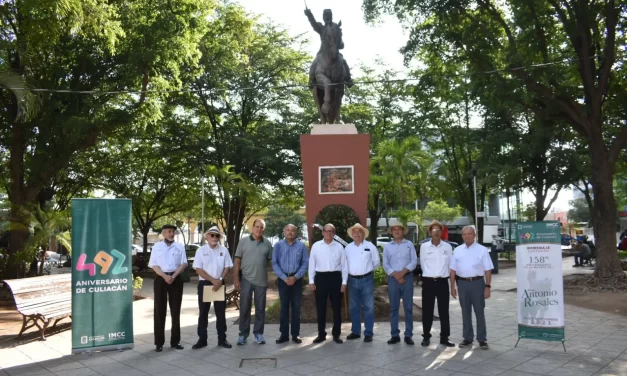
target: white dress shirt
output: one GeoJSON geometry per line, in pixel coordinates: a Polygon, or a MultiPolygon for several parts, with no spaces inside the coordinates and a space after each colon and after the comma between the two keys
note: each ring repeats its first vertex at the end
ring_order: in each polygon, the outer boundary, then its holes
{"type": "Polygon", "coordinates": [[[404,238],[400,243],[394,240],[391,242],[385,245],[383,253],[383,266],[387,275],[391,275],[393,272],[397,272],[406,269],[411,272],[417,267],[417,257],[415,248],[412,242],[404,238]]]}
{"type": "Polygon", "coordinates": [[[450,262],[450,269],[454,270],[459,277],[468,278],[479,276],[484,276],[486,271],[494,270],[494,267],[487,248],[475,242],[469,247],[465,244],[456,247],[450,262]]]}
{"type": "Polygon", "coordinates": [[[358,246],[353,242],[347,245],[345,249],[349,275],[360,276],[367,274],[378,268],[380,264],[380,261],[378,249],[370,241],[364,241],[358,246]]]}
{"type": "MultiPolygon", "coordinates": [[[[229,268],[233,267],[233,263],[227,248],[219,244],[215,248],[211,248],[208,244],[205,244],[196,251],[193,267],[195,269],[202,269],[210,276],[215,279],[220,279],[225,268],[229,268]]],[[[204,280],[204,278],[199,275],[199,280],[204,280]]]]}
{"type": "Polygon", "coordinates": [[[324,239],[313,244],[311,249],[309,261],[309,283],[314,285],[316,272],[326,272],[341,271],[342,275],[342,283],[344,286],[347,282],[348,274],[348,270],[345,251],[343,246],[339,242],[334,241],[330,244],[325,243],[324,239]]]}
{"type": "Polygon", "coordinates": [[[174,242],[168,247],[164,241],[162,241],[155,244],[152,249],[148,266],[150,269],[157,265],[164,273],[170,273],[174,272],[183,264],[187,264],[187,259],[184,247],[181,243],[174,242]]]}
{"type": "Polygon", "coordinates": [[[420,248],[420,263],[422,271],[422,275],[425,277],[436,278],[445,278],[450,276],[450,269],[449,271],[450,260],[452,253],[452,246],[448,243],[442,240],[441,239],[437,246],[430,241],[423,243],[420,248]]]}

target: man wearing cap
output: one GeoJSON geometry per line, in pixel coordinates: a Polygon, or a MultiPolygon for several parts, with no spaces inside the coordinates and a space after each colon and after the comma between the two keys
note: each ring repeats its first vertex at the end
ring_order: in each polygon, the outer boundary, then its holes
{"type": "Polygon", "coordinates": [[[405,225],[396,219],[390,219],[388,232],[392,234],[393,240],[384,247],[383,258],[383,266],[385,271],[388,276],[388,292],[390,304],[390,318],[391,332],[392,338],[388,340],[388,344],[395,344],[400,342],[399,318],[400,301],[402,297],[405,317],[405,325],[404,340],[406,344],[413,345],[413,276],[412,271],[417,267],[417,257],[415,248],[412,242],[404,238],[408,231],[405,225]]]}
{"type": "Polygon", "coordinates": [[[373,338],[374,314],[374,271],[380,266],[380,260],[378,250],[371,242],[365,240],[370,232],[367,229],[358,223],[348,229],[348,235],[354,240],[345,249],[348,271],[349,310],[352,324],[351,332],[347,337],[348,341],[360,338],[361,334],[361,312],[362,306],[364,313],[364,342],[372,342],[373,338]]]}
{"type": "Polygon", "coordinates": [[[313,343],[320,343],[326,340],[326,313],[327,301],[330,297],[333,313],[333,324],[332,333],[334,342],[339,344],[344,343],[340,337],[341,329],[341,294],[345,293],[348,275],[348,271],[344,247],[339,243],[334,241],[335,231],[335,227],[330,223],[323,226],[323,240],[318,241],[312,246],[309,261],[309,280],[310,286],[315,292],[316,305],[318,329],[318,336],[314,339],[313,343]]]}
{"type": "Polygon", "coordinates": [[[420,248],[420,263],[422,271],[423,334],[423,340],[420,344],[424,347],[429,346],[436,298],[437,298],[439,316],[441,325],[440,336],[440,343],[448,347],[453,347],[456,345],[449,341],[450,331],[449,308],[449,281],[450,272],[449,267],[452,254],[452,249],[451,245],[441,239],[443,227],[436,219],[428,226],[427,233],[431,236],[431,240],[422,244],[420,248]]]}
{"type": "Polygon", "coordinates": [[[301,242],[296,239],[297,231],[297,227],[292,224],[287,224],[284,229],[284,234],[285,238],[275,244],[272,256],[272,266],[274,271],[278,277],[278,286],[281,309],[280,312],[280,336],[276,341],[277,345],[289,341],[289,312],[291,306],[292,318],[292,327],[291,333],[293,342],[299,344],[303,342],[300,338],[300,303],[302,292],[302,279],[307,270],[309,257],[309,253],[307,247],[301,242]]]}
{"type": "MultiPolygon", "coordinates": [[[[208,318],[211,302],[203,302],[203,295],[205,286],[213,286],[212,291],[218,291],[224,284],[224,280],[233,264],[228,249],[220,244],[220,240],[224,238],[224,234],[220,232],[217,226],[212,226],[205,234],[206,244],[199,248],[196,252],[193,266],[199,276],[198,291],[199,318],[197,331],[199,338],[197,343],[192,346],[192,349],[199,349],[207,346],[208,330],[208,318]]],[[[225,315],[226,303],[224,298],[223,300],[214,302],[214,310],[216,317],[216,327],[218,335],[218,346],[226,348],[232,348],[231,344],[226,340],[226,333],[227,327],[225,315]]]]}
{"type": "Polygon", "coordinates": [[[481,349],[487,350],[489,347],[487,343],[487,332],[484,312],[485,306],[485,300],[490,298],[492,262],[487,248],[477,243],[475,228],[471,226],[465,226],[462,230],[462,236],[464,243],[456,248],[451,258],[450,265],[451,293],[452,297],[457,299],[457,288],[459,292],[459,300],[462,311],[464,340],[459,345],[460,349],[472,346],[474,335],[472,323],[472,312],[474,308],[477,325],[477,339],[481,349]]]}
{"type": "Polygon", "coordinates": [[[240,310],[239,337],[236,345],[245,345],[250,332],[251,311],[254,295],[255,317],[253,332],[257,344],[266,344],[263,335],[264,329],[267,285],[268,287],[267,263],[272,260],[272,245],[268,239],[263,236],[265,229],[265,220],[257,219],[253,222],[252,235],[240,239],[235,255],[234,270],[234,288],[241,290],[240,299],[240,310]],[[240,277],[240,267],[241,269],[241,280],[240,277]]]}
{"type": "Polygon", "coordinates": [[[172,348],[180,350],[184,348],[180,343],[180,314],[183,292],[183,282],[180,276],[183,271],[188,265],[184,245],[173,241],[177,227],[173,225],[163,225],[161,232],[164,240],[155,244],[152,249],[148,265],[157,275],[154,282],[154,337],[157,352],[161,352],[165,341],[165,324],[168,301],[170,309],[172,321],[171,338],[170,343],[172,348]]]}

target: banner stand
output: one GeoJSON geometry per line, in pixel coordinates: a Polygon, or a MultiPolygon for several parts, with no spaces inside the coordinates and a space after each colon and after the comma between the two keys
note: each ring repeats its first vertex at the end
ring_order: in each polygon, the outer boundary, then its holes
{"type": "Polygon", "coordinates": [[[72,199],[72,206],[72,354],[87,353],[98,351],[132,349],[134,345],[133,320],[133,281],[131,259],[132,221],[131,199],[72,199]]]}
{"type": "Polygon", "coordinates": [[[541,222],[518,222],[517,227],[516,261],[517,283],[518,318],[518,339],[515,348],[522,339],[531,339],[562,343],[566,353],[565,340],[564,300],[561,240],[561,223],[557,221],[543,221],[541,222]]]}

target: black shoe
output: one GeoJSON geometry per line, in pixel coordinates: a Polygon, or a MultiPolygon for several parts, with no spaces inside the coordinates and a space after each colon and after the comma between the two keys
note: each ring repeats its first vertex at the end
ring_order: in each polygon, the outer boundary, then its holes
{"type": "Polygon", "coordinates": [[[207,346],[207,342],[202,341],[198,341],[197,343],[192,346],[192,349],[199,349],[207,346]]]}
{"type": "Polygon", "coordinates": [[[391,339],[386,342],[389,344],[395,344],[400,342],[401,340],[399,336],[394,336],[392,337],[391,338],[391,339]]]}
{"type": "Polygon", "coordinates": [[[576,264],[571,267],[581,267],[581,265],[577,264],[576,264]]]}
{"type": "Polygon", "coordinates": [[[440,342],[440,344],[445,346],[448,347],[455,347],[455,344],[450,341],[451,340],[445,339],[441,339],[440,342]]]}
{"type": "Polygon", "coordinates": [[[488,345],[487,341],[479,341],[480,349],[484,350],[488,350],[489,349],[489,345],[488,345]]]}
{"type": "Polygon", "coordinates": [[[171,347],[177,350],[183,350],[184,348],[180,343],[179,344],[173,345],[171,345],[171,347]]]}
{"type": "Polygon", "coordinates": [[[156,346],[156,352],[162,352],[163,348],[162,344],[161,346],[156,346]]]}
{"type": "Polygon", "coordinates": [[[218,346],[221,347],[229,349],[233,347],[232,346],[227,340],[222,340],[224,341],[218,341],[218,346]]]}
{"type": "Polygon", "coordinates": [[[354,333],[350,333],[347,337],[347,340],[352,340],[360,338],[360,335],[358,335],[354,333]]]}
{"type": "Polygon", "coordinates": [[[471,347],[473,342],[472,341],[464,340],[458,345],[461,348],[466,348],[471,347]]]}
{"type": "Polygon", "coordinates": [[[276,344],[281,344],[289,341],[289,337],[280,337],[276,340],[276,344]]]}
{"type": "Polygon", "coordinates": [[[302,343],[302,339],[298,336],[294,336],[293,338],[292,336],[292,341],[295,343],[300,344],[302,343]]]}
{"type": "Polygon", "coordinates": [[[364,338],[364,342],[368,343],[373,341],[373,336],[365,336],[364,338]]]}
{"type": "Polygon", "coordinates": [[[430,340],[426,338],[422,340],[421,345],[423,347],[428,347],[430,344],[430,340]]]}
{"type": "Polygon", "coordinates": [[[412,338],[410,337],[405,337],[404,340],[405,343],[409,345],[414,345],[414,342],[412,338]]]}
{"type": "Polygon", "coordinates": [[[342,344],[343,342],[343,340],[338,336],[339,337],[335,337],[334,336],[333,341],[338,344],[342,344]]]}
{"type": "Polygon", "coordinates": [[[326,337],[319,336],[317,337],[313,340],[314,345],[315,344],[320,343],[326,340],[326,337]]]}

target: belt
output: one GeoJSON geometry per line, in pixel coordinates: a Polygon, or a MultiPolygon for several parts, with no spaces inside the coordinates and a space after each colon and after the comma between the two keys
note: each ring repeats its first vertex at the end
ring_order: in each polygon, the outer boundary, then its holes
{"type": "Polygon", "coordinates": [[[435,281],[442,280],[446,280],[450,278],[451,277],[424,277],[423,275],[422,279],[425,280],[435,281]]]}
{"type": "Polygon", "coordinates": [[[286,273],[287,277],[291,277],[296,275],[296,273],[287,273],[287,275],[286,273]]]}
{"type": "Polygon", "coordinates": [[[171,276],[176,272],[163,272],[167,275],[171,276]]]}
{"type": "Polygon", "coordinates": [[[371,272],[361,275],[348,275],[352,278],[356,279],[360,279],[366,277],[367,277],[373,274],[372,270],[371,272]]]}
{"type": "Polygon", "coordinates": [[[341,271],[315,271],[316,275],[321,274],[328,274],[341,273],[341,271]]]}
{"type": "Polygon", "coordinates": [[[473,281],[485,278],[482,276],[475,276],[473,277],[466,278],[462,277],[456,277],[457,280],[468,281],[473,281]]]}

